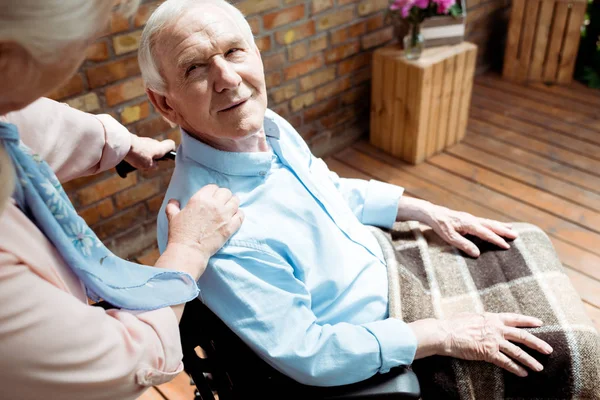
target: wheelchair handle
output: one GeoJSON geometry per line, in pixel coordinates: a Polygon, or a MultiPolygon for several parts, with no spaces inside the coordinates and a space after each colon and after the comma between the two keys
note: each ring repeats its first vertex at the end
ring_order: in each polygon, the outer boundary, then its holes
{"type": "MultiPolygon", "coordinates": [[[[126,178],[129,173],[135,171],[136,167],[133,166],[127,162],[123,160],[116,167],[116,171],[118,175],[122,178],[126,178]]],[[[167,160],[175,160],[176,155],[176,151],[171,151],[167,153],[162,157],[157,159],[158,161],[167,160]]]]}

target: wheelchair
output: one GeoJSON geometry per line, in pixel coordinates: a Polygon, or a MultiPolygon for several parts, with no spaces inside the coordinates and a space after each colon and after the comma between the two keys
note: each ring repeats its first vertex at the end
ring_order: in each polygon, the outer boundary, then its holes
{"type": "Polygon", "coordinates": [[[217,392],[219,400],[255,399],[255,398],[276,400],[285,399],[330,400],[336,399],[359,400],[391,399],[399,400],[420,398],[420,387],[415,373],[408,368],[398,367],[385,374],[378,374],[364,381],[353,384],[333,387],[316,387],[301,384],[279,372],[261,359],[214,314],[199,299],[187,303],[180,325],[181,338],[183,349],[185,371],[190,375],[197,388],[195,400],[216,400],[212,392],[217,392]],[[199,346],[204,353],[197,350],[199,346]]]}

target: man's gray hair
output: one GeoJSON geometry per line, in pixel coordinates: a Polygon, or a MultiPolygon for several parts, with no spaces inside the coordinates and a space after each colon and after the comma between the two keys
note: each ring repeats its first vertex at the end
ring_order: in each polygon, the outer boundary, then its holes
{"type": "MultiPolygon", "coordinates": [[[[67,49],[70,44],[77,41],[88,40],[105,28],[101,25],[114,5],[114,1],[106,0],[1,0],[0,5],[0,41],[16,42],[25,48],[35,60],[44,63],[54,63],[63,54],[62,50],[67,49]]],[[[120,11],[127,16],[131,15],[138,7],[140,0],[122,0],[120,11]]]]}
{"type": "Polygon", "coordinates": [[[154,48],[157,42],[161,30],[171,22],[182,16],[190,7],[197,7],[200,5],[214,5],[220,7],[229,12],[239,26],[247,37],[249,44],[254,44],[254,39],[251,28],[244,16],[237,8],[225,0],[167,0],[156,9],[148,20],[141,37],[138,53],[138,60],[142,75],[146,88],[162,95],[166,94],[166,84],[160,72],[160,63],[158,62],[154,53],[154,48]]]}

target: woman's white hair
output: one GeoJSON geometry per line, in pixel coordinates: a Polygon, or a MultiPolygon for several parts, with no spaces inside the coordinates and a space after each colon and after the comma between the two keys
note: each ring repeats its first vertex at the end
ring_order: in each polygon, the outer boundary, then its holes
{"type": "MultiPolygon", "coordinates": [[[[75,41],[88,40],[98,34],[106,27],[102,25],[115,4],[115,0],[1,0],[0,5],[0,41],[10,41],[18,43],[26,49],[34,59],[45,64],[55,62],[65,48],[75,41]]],[[[122,0],[118,11],[127,16],[131,15],[138,7],[140,0],[122,0]]]]}
{"type": "Polygon", "coordinates": [[[230,13],[238,25],[247,36],[250,44],[254,44],[254,39],[251,28],[244,16],[237,8],[225,0],[165,0],[154,12],[149,19],[143,31],[138,52],[138,61],[146,88],[163,95],[166,93],[166,84],[160,72],[159,62],[157,62],[154,50],[160,31],[171,22],[182,16],[185,11],[191,7],[196,7],[199,5],[214,5],[222,8],[230,13]]]}

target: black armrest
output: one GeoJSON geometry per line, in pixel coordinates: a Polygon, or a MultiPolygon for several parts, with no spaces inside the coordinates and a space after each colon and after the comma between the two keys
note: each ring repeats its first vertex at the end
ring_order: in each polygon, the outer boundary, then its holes
{"type": "Polygon", "coordinates": [[[385,374],[378,374],[364,381],[353,384],[334,387],[319,388],[315,390],[318,398],[325,400],[340,400],[345,399],[349,400],[386,399],[420,399],[420,388],[418,380],[415,373],[411,370],[403,367],[398,367],[385,374]]]}

